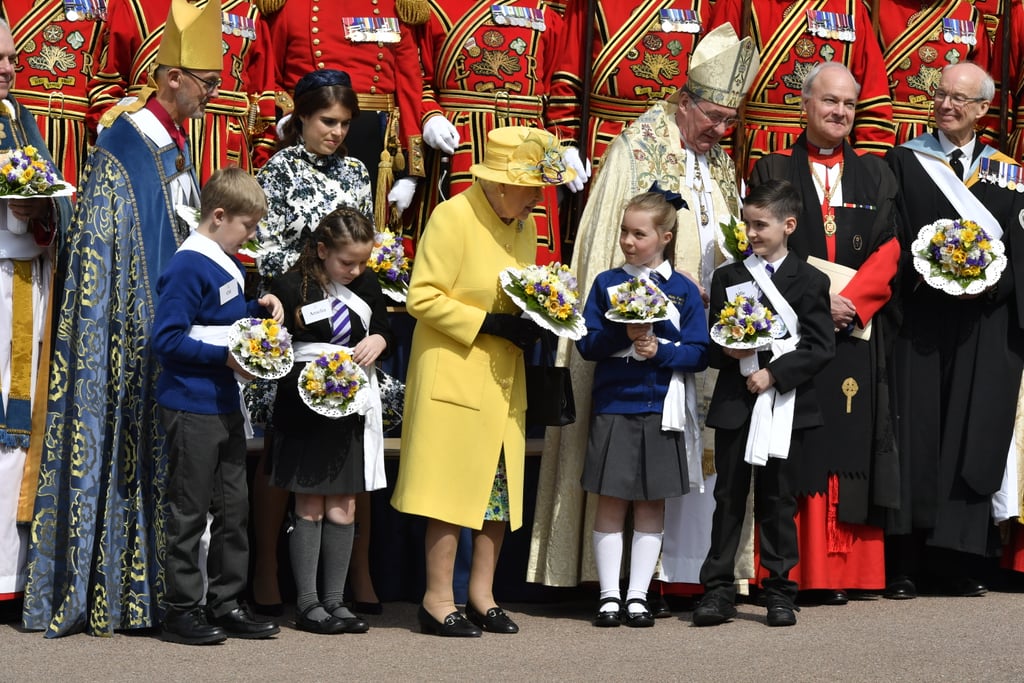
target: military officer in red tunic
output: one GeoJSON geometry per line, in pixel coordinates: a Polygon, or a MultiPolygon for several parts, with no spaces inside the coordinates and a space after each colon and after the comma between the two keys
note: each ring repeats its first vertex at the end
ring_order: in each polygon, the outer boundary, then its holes
{"type": "MultiPolygon", "coordinates": [[[[224,67],[216,94],[207,105],[202,124],[189,126],[189,145],[197,175],[202,184],[217,169],[233,165],[249,170],[260,165],[272,154],[272,142],[265,134],[274,120],[274,76],[270,58],[272,50],[256,4],[241,0],[223,0],[222,7],[222,49],[224,53],[224,67]]],[[[103,122],[102,115],[125,96],[133,96],[146,84],[159,45],[171,0],[109,0],[106,29],[89,89],[89,108],[87,124],[94,132],[103,122]]],[[[216,83],[209,82],[204,84],[211,91],[216,83]]],[[[196,6],[206,6],[204,0],[197,0],[196,6]]]]}
{"type": "Polygon", "coordinates": [[[89,144],[85,123],[88,106],[88,84],[93,72],[93,53],[107,12],[104,0],[79,0],[75,2],[60,0],[4,0],[0,11],[11,28],[19,60],[18,87],[11,88],[11,94],[35,116],[38,127],[65,180],[74,185],[78,184],[78,173],[84,164],[89,144]]]}
{"type": "Polygon", "coordinates": [[[592,80],[586,156],[597,169],[606,148],[623,129],[647,110],[652,100],[665,99],[674,92],[686,73],[690,55],[698,38],[706,31],[710,5],[709,0],[675,0],[666,3],[646,0],[635,7],[629,3],[597,0],[594,21],[593,42],[590,50],[583,49],[587,24],[588,0],[569,0],[565,11],[566,37],[559,66],[552,79],[548,113],[556,133],[564,140],[578,142],[580,138],[582,89],[584,69],[592,69],[592,80]]]}
{"type": "MultiPolygon", "coordinates": [[[[430,17],[419,29],[419,44],[424,75],[422,123],[425,143],[438,152],[429,155],[427,173],[429,178],[419,217],[409,237],[415,242],[419,229],[438,202],[469,187],[474,182],[468,168],[474,163],[482,163],[485,135],[494,128],[506,126],[550,127],[546,102],[561,52],[569,48],[562,18],[542,0],[429,0],[430,17]]],[[[537,263],[560,261],[561,248],[555,187],[545,189],[544,200],[533,210],[538,236],[537,263]]],[[[570,163],[577,172],[587,175],[578,153],[570,163]]]]}
{"type": "Polygon", "coordinates": [[[878,21],[886,73],[892,98],[896,144],[901,144],[925,132],[932,117],[934,92],[943,66],[969,60],[988,69],[990,47],[979,13],[968,0],[940,0],[936,2],[922,2],[918,0],[892,0],[879,9],[878,21]]]}
{"type": "Polygon", "coordinates": [[[741,36],[753,36],[761,56],[760,69],[747,100],[742,152],[736,157],[737,167],[748,173],[757,159],[779,149],[790,147],[802,131],[800,102],[803,79],[816,64],[825,61],[838,61],[847,66],[861,86],[851,139],[854,148],[883,155],[893,144],[892,107],[880,49],[871,32],[870,16],[862,0],[795,0],[751,0],[750,26],[741,26],[743,0],[717,0],[712,15],[711,26],[729,21],[741,36]]]}

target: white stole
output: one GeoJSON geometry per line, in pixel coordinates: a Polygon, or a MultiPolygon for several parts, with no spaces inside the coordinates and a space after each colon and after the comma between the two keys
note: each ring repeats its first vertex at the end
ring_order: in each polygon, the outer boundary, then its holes
{"type": "Polygon", "coordinates": [[[916,148],[912,148],[916,157],[937,188],[944,194],[961,217],[970,219],[978,223],[991,238],[1002,239],[1003,230],[997,219],[993,215],[955,174],[946,162],[927,152],[916,148]]]}
{"type": "MultiPolygon", "coordinates": [[[[757,396],[752,414],[745,451],[745,462],[754,465],[765,465],[769,457],[787,459],[789,453],[796,394],[796,389],[780,394],[773,386],[757,396]]],[[[789,331],[790,337],[771,341],[772,360],[796,349],[799,339],[799,327],[795,312],[776,287],[760,263],[757,255],[751,255],[744,261],[744,265],[770,303],[775,314],[779,315],[789,331]]]]}
{"type": "MultiPolygon", "coordinates": [[[[368,393],[365,408],[359,411],[364,417],[364,476],[366,491],[372,491],[386,487],[386,477],[384,465],[383,416],[378,380],[375,367],[372,363],[362,367],[369,379],[369,386],[365,389],[368,393]]],[[[333,281],[328,294],[338,299],[348,307],[350,311],[358,317],[369,335],[372,310],[370,306],[349,288],[333,281]]]]}

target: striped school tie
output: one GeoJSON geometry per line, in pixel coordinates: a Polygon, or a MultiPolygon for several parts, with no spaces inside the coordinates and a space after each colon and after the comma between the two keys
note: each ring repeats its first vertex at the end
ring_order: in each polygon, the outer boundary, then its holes
{"type": "Polygon", "coordinates": [[[332,298],[332,314],[331,319],[333,335],[332,333],[331,343],[336,344],[343,345],[349,342],[351,335],[351,327],[350,316],[348,307],[337,298],[332,298]]]}

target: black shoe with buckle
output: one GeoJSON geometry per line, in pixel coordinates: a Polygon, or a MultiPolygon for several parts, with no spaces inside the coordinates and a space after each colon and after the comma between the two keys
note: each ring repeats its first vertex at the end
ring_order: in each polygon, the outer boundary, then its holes
{"type": "Polygon", "coordinates": [[[610,597],[602,599],[599,605],[599,609],[593,621],[594,627],[619,627],[622,623],[622,619],[621,615],[622,607],[622,603],[619,598],[610,597]],[[607,604],[614,604],[617,609],[611,610],[607,610],[601,609],[607,604]]]}
{"type": "Polygon", "coordinates": [[[446,637],[481,637],[482,630],[472,623],[457,610],[447,615],[443,621],[438,621],[421,605],[418,611],[417,616],[420,627],[422,633],[431,634],[446,637]]]}
{"type": "Polygon", "coordinates": [[[638,598],[633,598],[626,601],[623,613],[624,625],[631,627],[653,627],[655,622],[653,614],[651,613],[646,600],[638,598]],[[629,606],[633,604],[642,606],[642,611],[634,612],[629,610],[629,606]]]}
{"type": "Polygon", "coordinates": [[[199,606],[185,612],[169,612],[163,622],[161,636],[162,640],[181,644],[194,645],[206,645],[220,643],[227,639],[227,635],[224,629],[208,623],[204,610],[199,606]]]}
{"type": "Polygon", "coordinates": [[[209,620],[212,625],[221,627],[229,637],[247,639],[261,639],[270,637],[279,633],[280,629],[274,621],[255,618],[245,604],[240,606],[219,617],[210,617],[209,620]]]}
{"type": "Polygon", "coordinates": [[[471,603],[467,602],[466,607],[466,615],[469,620],[484,631],[492,633],[514,634],[519,632],[519,626],[506,614],[502,608],[496,606],[487,610],[483,613],[479,612],[471,603]]]}
{"type": "Polygon", "coordinates": [[[713,591],[705,594],[695,609],[692,616],[692,623],[698,627],[718,625],[731,620],[738,614],[732,599],[722,592],[713,591]]]}

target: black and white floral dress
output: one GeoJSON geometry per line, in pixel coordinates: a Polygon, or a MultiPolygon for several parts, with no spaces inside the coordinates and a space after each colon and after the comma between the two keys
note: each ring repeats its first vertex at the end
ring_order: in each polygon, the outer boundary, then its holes
{"type": "Polygon", "coordinates": [[[277,152],[257,174],[257,179],[264,190],[268,201],[268,213],[257,229],[260,248],[256,261],[261,277],[270,279],[286,272],[297,260],[307,237],[314,231],[322,218],[340,206],[349,206],[361,212],[372,221],[373,213],[371,189],[368,171],[362,161],[354,157],[322,156],[310,153],[301,142],[277,152]]]}

